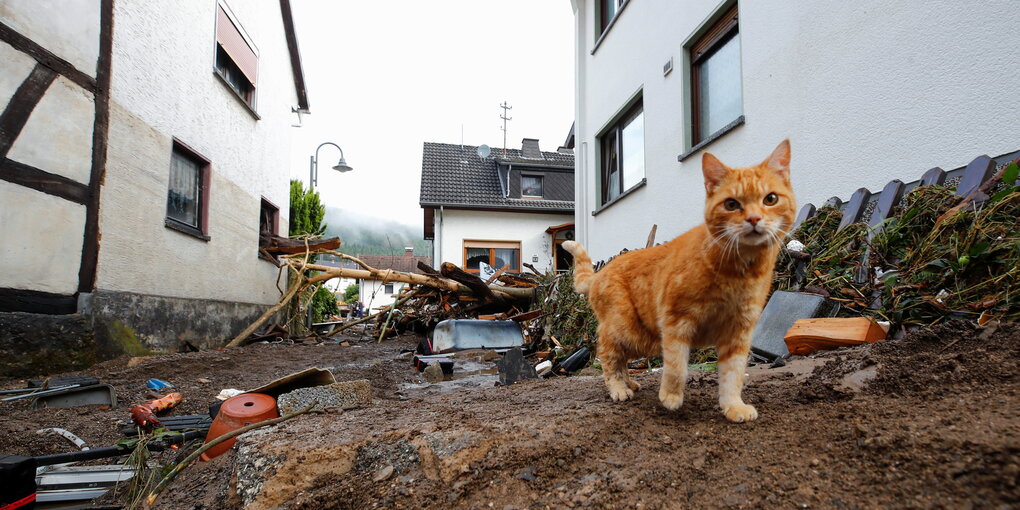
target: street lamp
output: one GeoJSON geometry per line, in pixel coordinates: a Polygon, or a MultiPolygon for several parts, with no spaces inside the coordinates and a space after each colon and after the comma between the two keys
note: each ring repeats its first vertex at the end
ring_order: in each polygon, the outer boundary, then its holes
{"type": "Polygon", "coordinates": [[[350,171],[354,169],[348,165],[344,157],[342,149],[336,144],[331,142],[324,142],[317,147],[314,155],[310,156],[310,176],[309,183],[310,191],[314,190],[314,186],[317,184],[318,164],[318,154],[320,149],[326,145],[331,145],[337,148],[340,153],[340,158],[337,164],[331,168],[342,173],[350,171]]]}
{"type": "MultiPolygon", "coordinates": [[[[326,145],[331,145],[337,148],[340,153],[339,161],[331,168],[337,171],[343,173],[354,170],[345,160],[342,149],[336,144],[331,142],[324,142],[316,148],[314,155],[310,156],[310,167],[309,192],[314,191],[315,184],[317,184],[318,164],[319,157],[318,156],[319,150],[326,145]]],[[[306,326],[310,332],[312,325],[312,301],[309,300],[306,321],[306,326]]]]}

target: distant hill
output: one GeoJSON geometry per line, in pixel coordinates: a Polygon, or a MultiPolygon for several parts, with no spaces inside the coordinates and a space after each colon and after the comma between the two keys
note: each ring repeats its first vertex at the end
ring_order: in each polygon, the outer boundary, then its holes
{"type": "Polygon", "coordinates": [[[432,241],[423,240],[422,225],[412,226],[388,219],[376,217],[353,211],[327,206],[325,221],[327,225],[327,237],[338,236],[342,242],[341,251],[350,255],[366,254],[403,255],[405,246],[413,246],[415,256],[432,256],[432,241]]]}

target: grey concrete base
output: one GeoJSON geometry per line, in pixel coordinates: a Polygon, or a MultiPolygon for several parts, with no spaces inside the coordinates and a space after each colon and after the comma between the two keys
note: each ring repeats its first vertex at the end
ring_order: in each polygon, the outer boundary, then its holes
{"type": "Polygon", "coordinates": [[[17,312],[0,312],[0,377],[26,377],[43,375],[84,368],[104,359],[97,344],[95,334],[89,318],[80,314],[68,315],[48,315],[17,312]]]}
{"type": "Polygon", "coordinates": [[[109,338],[112,343],[121,345],[126,352],[138,348],[158,352],[178,352],[186,342],[203,349],[223,346],[228,340],[256,320],[270,305],[181,298],[100,290],[91,294],[89,299],[80,302],[93,318],[97,335],[102,339],[109,338]]]}
{"type": "Polygon", "coordinates": [[[220,347],[259,317],[270,305],[179,298],[100,290],[79,296],[77,315],[50,315],[15,312],[0,313],[0,377],[42,376],[79,369],[125,354],[133,356],[180,351],[186,342],[202,349],[220,347]]]}

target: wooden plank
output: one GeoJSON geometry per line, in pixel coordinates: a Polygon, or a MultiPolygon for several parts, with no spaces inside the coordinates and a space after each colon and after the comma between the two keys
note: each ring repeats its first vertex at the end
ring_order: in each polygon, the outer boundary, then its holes
{"type": "Polygon", "coordinates": [[[934,168],[930,169],[923,174],[920,181],[920,185],[941,185],[945,182],[946,174],[939,166],[934,168]]]}
{"type": "MultiPolygon", "coordinates": [[[[965,168],[964,173],[957,187],[956,196],[966,197],[975,191],[987,180],[992,176],[995,171],[995,162],[985,154],[976,158],[965,168]]],[[[988,196],[982,193],[980,196],[975,196],[973,201],[978,203],[986,201],[988,196]]]]}
{"type": "Polygon", "coordinates": [[[809,203],[802,207],[791,228],[789,232],[794,232],[805,221],[809,219],[815,215],[816,211],[816,207],[813,204],[809,203]]]}
{"type": "Polygon", "coordinates": [[[657,224],[653,224],[649,233],[646,243],[646,249],[654,246],[655,239],[657,228],[657,224]]]}
{"type": "Polygon", "coordinates": [[[5,158],[0,158],[0,180],[11,182],[23,186],[79,204],[87,204],[90,194],[89,187],[76,181],[60,175],[51,173],[5,158]]]}
{"type": "Polygon", "coordinates": [[[476,275],[465,271],[455,264],[448,262],[443,262],[440,269],[443,276],[449,279],[457,282],[469,288],[475,296],[482,298],[486,302],[496,302],[497,298],[489,287],[476,275]]]}
{"type": "Polygon", "coordinates": [[[892,180],[883,188],[878,197],[875,208],[869,221],[870,230],[867,237],[870,239],[882,229],[884,221],[891,216],[894,209],[901,199],[904,188],[904,183],[898,180],[892,180]]]}
{"type": "Polygon", "coordinates": [[[843,213],[843,216],[837,230],[840,230],[860,220],[863,212],[871,196],[871,192],[865,188],[859,188],[851,197],[843,213]]]}

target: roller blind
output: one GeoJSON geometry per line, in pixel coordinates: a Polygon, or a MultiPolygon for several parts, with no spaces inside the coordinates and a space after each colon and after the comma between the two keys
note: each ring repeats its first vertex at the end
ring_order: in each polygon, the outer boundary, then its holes
{"type": "Polygon", "coordinates": [[[254,87],[256,83],[258,64],[258,58],[252,49],[247,43],[221,6],[217,6],[218,11],[216,37],[217,42],[230,57],[254,87]]]}

